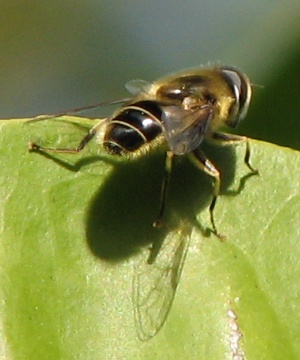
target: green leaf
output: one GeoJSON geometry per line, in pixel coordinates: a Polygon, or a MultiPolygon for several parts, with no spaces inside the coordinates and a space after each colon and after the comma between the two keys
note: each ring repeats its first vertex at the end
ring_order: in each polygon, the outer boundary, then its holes
{"type": "Polygon", "coordinates": [[[164,160],[161,151],[131,160],[117,159],[104,153],[94,141],[81,154],[40,154],[28,151],[27,144],[31,140],[46,146],[63,147],[76,146],[91,124],[90,120],[70,118],[69,122],[56,120],[30,123],[23,120],[1,121],[1,243],[0,254],[1,272],[1,359],[175,359],[233,359],[235,343],[238,351],[248,359],[300,359],[300,298],[299,294],[300,258],[299,234],[300,212],[299,175],[300,161],[299,152],[266,143],[251,140],[252,164],[260,170],[260,176],[249,176],[249,171],[243,162],[245,146],[209,148],[204,150],[223,174],[222,193],[216,205],[215,216],[219,231],[227,235],[227,240],[223,242],[213,235],[208,236],[205,228],[210,227],[208,208],[212,192],[212,180],[183,158],[176,164],[172,177],[164,229],[153,229],[151,225],[157,213],[164,160]],[[152,241],[161,240],[171,231],[182,223],[178,218],[190,224],[191,242],[174,302],[166,322],[160,332],[146,343],[138,340],[134,322],[132,298],[132,281],[134,274],[149,256],[148,246],[152,241]]]}

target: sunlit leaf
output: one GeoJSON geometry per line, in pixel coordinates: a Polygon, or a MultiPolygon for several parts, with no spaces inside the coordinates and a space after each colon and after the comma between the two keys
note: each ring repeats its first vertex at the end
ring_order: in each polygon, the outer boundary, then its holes
{"type": "Polygon", "coordinates": [[[164,160],[160,152],[130,161],[108,157],[94,141],[81,155],[56,154],[44,155],[27,152],[27,142],[34,141],[49,146],[75,146],[91,125],[89,120],[74,120],[70,124],[59,120],[31,123],[19,120],[1,121],[1,144],[0,157],[1,169],[1,245],[0,249],[1,279],[0,359],[175,359],[231,359],[234,353],[234,333],[238,352],[248,359],[300,359],[300,296],[299,292],[300,264],[300,188],[299,179],[300,157],[298,152],[261,142],[251,141],[252,164],[260,170],[260,176],[249,176],[249,171],[243,163],[244,149],[242,145],[235,148],[206,148],[206,152],[223,174],[222,195],[217,202],[215,216],[219,231],[227,235],[227,240],[223,242],[205,230],[210,227],[208,210],[212,189],[212,180],[183,158],[178,162],[172,175],[165,227],[157,229],[150,227],[157,214],[164,160]],[[165,324],[158,334],[146,343],[137,339],[132,300],[132,278],[141,261],[149,256],[148,247],[152,241],[160,241],[180,223],[179,218],[191,224],[190,245],[174,302],[165,324]],[[233,323],[239,326],[234,330],[233,323]]]}

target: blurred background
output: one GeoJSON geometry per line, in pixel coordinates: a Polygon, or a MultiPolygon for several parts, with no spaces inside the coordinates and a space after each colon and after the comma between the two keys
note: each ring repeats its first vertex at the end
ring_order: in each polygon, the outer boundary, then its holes
{"type": "MultiPolygon", "coordinates": [[[[238,129],[238,133],[300,149],[300,113],[299,108],[300,96],[300,1],[253,0],[235,1],[231,0],[139,1],[53,0],[45,2],[34,0],[0,0],[1,7],[0,16],[0,118],[30,117],[40,114],[52,113],[101,101],[119,99],[127,96],[124,85],[128,80],[140,78],[150,81],[171,72],[200,64],[220,62],[224,64],[235,65],[246,73],[254,84],[254,98],[248,117],[238,129]]],[[[103,116],[102,110],[95,115],[103,116]]],[[[109,109],[105,109],[105,114],[109,114],[109,109]]]]}

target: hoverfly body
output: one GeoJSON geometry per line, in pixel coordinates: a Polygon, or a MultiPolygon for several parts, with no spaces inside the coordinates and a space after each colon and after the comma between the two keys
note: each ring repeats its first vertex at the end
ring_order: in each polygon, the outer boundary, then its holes
{"type": "MultiPolygon", "coordinates": [[[[236,68],[227,66],[193,68],[163,77],[152,83],[141,80],[130,81],[125,87],[132,94],[132,98],[109,103],[103,103],[102,105],[122,103],[112,116],[102,120],[94,126],[75,148],[51,148],[40,146],[33,142],[29,142],[29,150],[63,153],[77,153],[84,149],[87,143],[93,138],[103,145],[105,151],[112,155],[127,156],[144,154],[154,147],[164,144],[167,146],[164,177],[162,183],[160,203],[158,215],[153,223],[153,227],[160,227],[162,223],[171,171],[175,157],[186,154],[197,164],[199,168],[214,179],[213,195],[209,208],[212,230],[218,237],[222,237],[215,224],[214,210],[220,190],[221,181],[219,171],[200,149],[204,139],[212,140],[224,145],[229,144],[246,143],[244,162],[253,174],[258,172],[250,163],[250,147],[247,137],[218,132],[219,127],[225,125],[234,129],[247,114],[251,98],[251,85],[247,76],[236,68]]],[[[166,239],[168,250],[161,254],[154,247],[144,267],[134,280],[134,302],[136,322],[140,339],[146,340],[154,336],[164,324],[174,298],[186,254],[188,243],[186,231],[174,233],[174,242],[170,234],[166,239]],[[146,291],[144,285],[145,281],[148,285],[146,291]],[[156,289],[160,286],[160,296],[156,289]],[[140,288],[144,287],[142,294],[140,288]],[[148,269],[152,265],[153,270],[148,269]]],[[[60,116],[66,113],[64,113],[37,118],[37,121],[60,116]]],[[[98,105],[75,109],[80,110],[97,107],[98,105]]]]}

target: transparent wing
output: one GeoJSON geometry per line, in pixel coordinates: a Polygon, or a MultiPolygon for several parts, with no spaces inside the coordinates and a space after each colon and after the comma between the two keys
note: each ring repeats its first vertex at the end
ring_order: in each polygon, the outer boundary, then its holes
{"type": "Polygon", "coordinates": [[[181,228],[169,233],[166,237],[155,259],[152,259],[153,263],[150,263],[151,253],[148,261],[144,260],[136,269],[133,284],[133,302],[135,319],[135,323],[139,339],[143,341],[148,340],[157,334],[165,322],[173,301],[180,278],[186,256],[190,238],[190,231],[186,228],[181,228]]]}
{"type": "Polygon", "coordinates": [[[164,134],[169,146],[173,153],[179,155],[187,153],[193,150],[200,145],[206,132],[210,122],[213,117],[213,107],[205,105],[194,111],[190,110],[185,110],[177,106],[170,106],[164,107],[162,122],[164,129],[164,134]]]}
{"type": "Polygon", "coordinates": [[[148,90],[152,85],[152,84],[146,81],[140,79],[136,79],[134,80],[130,80],[130,81],[126,83],[125,88],[134,96],[139,94],[143,92],[147,92],[148,90]]]}

